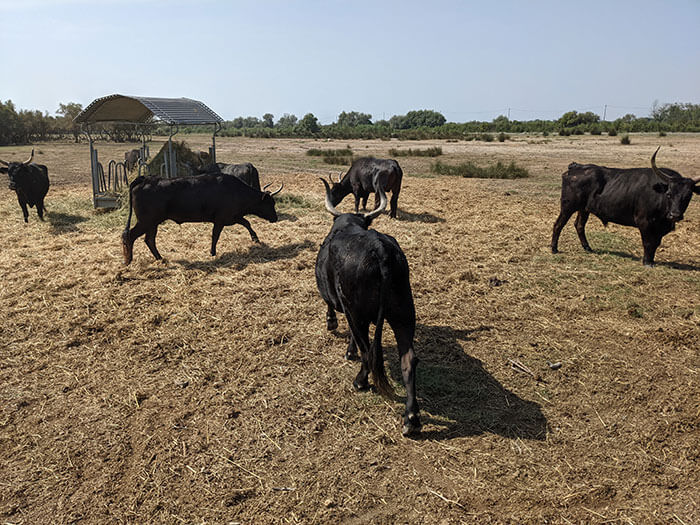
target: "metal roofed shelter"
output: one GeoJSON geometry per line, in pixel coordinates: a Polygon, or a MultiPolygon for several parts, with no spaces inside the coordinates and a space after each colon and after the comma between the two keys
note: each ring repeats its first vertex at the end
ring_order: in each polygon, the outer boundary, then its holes
{"type": "Polygon", "coordinates": [[[164,177],[176,177],[178,173],[176,154],[172,144],[172,138],[179,130],[179,125],[213,125],[212,145],[209,149],[211,162],[216,162],[215,137],[220,130],[223,119],[200,101],[186,98],[165,98],[130,96],[115,94],[96,99],[82,111],[73,121],[81,124],[82,131],[88,136],[90,148],[90,160],[93,189],[93,203],[95,208],[115,208],[118,204],[118,199],[122,186],[128,184],[125,163],[111,160],[108,165],[108,174],[106,178],[90,130],[91,124],[111,122],[134,125],[142,140],[139,168],[139,175],[146,164],[149,155],[145,130],[147,126],[162,124],[169,125],[168,149],[164,159],[164,177]]]}

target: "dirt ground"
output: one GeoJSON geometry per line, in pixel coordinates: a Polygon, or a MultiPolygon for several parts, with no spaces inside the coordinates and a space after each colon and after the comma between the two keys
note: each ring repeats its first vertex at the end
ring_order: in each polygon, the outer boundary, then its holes
{"type": "MultiPolygon", "coordinates": [[[[284,183],[275,224],[249,217],[263,244],[254,245],[244,227],[225,227],[215,257],[208,256],[211,225],[166,223],[159,229],[158,246],[166,262],[155,262],[141,239],[135,244],[133,264],[122,265],[120,239],[127,211],[97,212],[92,209],[87,144],[53,143],[36,145],[36,161],[47,165],[52,184],[47,197],[48,219],[40,223],[33,209],[25,226],[14,194],[2,182],[0,197],[0,522],[16,524],[63,523],[485,523],[700,523],[700,196],[692,199],[684,220],[664,239],[653,270],[641,265],[642,246],[637,230],[590,220],[588,229],[593,255],[582,251],[571,222],[562,232],[559,255],[549,253],[551,229],[558,212],[560,175],[571,161],[621,167],[644,166],[659,143],[658,164],[694,177],[700,175],[700,135],[641,135],[624,147],[617,137],[549,137],[517,135],[504,143],[427,141],[345,141],[217,139],[218,161],[255,163],[263,182],[284,183]],[[387,157],[389,148],[442,147],[444,163],[514,161],[532,171],[528,180],[483,180],[431,176],[429,158],[398,158],[405,173],[397,221],[382,215],[372,227],[395,236],[408,258],[417,313],[418,394],[425,428],[414,440],[400,436],[403,394],[393,333],[387,327],[384,338],[387,369],[399,396],[393,400],[351,389],[359,364],[343,360],[348,328],[342,315],[337,334],[325,330],[325,307],[315,287],[314,266],[318,248],[331,226],[318,177],[345,170],[304,154],[311,148],[342,148],[349,145],[356,154],[387,157]],[[512,368],[512,360],[524,364],[536,377],[512,368]]],[[[100,143],[101,160],[120,159],[130,146],[100,143]]],[[[0,148],[3,160],[25,160],[31,147],[0,148]]],[[[193,149],[207,146],[207,136],[184,136],[193,149]]],[[[351,197],[339,207],[350,211],[351,197]]]]}

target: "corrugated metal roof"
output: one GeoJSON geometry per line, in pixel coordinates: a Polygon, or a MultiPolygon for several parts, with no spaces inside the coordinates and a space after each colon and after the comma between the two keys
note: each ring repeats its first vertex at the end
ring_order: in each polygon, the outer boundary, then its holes
{"type": "Polygon", "coordinates": [[[123,122],[142,123],[156,120],[172,125],[176,124],[191,125],[223,122],[222,118],[200,101],[186,98],[165,98],[130,96],[116,94],[96,99],[73,120],[78,123],[115,122],[123,122]]]}

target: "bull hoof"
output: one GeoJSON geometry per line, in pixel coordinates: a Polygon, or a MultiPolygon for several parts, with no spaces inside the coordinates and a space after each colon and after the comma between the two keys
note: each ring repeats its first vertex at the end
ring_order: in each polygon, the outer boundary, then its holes
{"type": "Polygon", "coordinates": [[[593,251],[590,247],[590,246],[586,247],[583,247],[585,251],[589,253],[593,253],[593,251]]]}
{"type": "Polygon", "coordinates": [[[402,436],[408,436],[414,434],[419,433],[422,427],[419,416],[416,414],[410,414],[404,418],[404,424],[402,428],[402,436]]]}
{"type": "Polygon", "coordinates": [[[358,392],[362,392],[370,390],[370,386],[367,380],[363,382],[359,382],[356,378],[353,382],[353,385],[354,389],[358,392]]]}
{"type": "Polygon", "coordinates": [[[129,265],[132,261],[132,254],[126,245],[123,245],[123,253],[124,263],[125,265],[129,265]]]}
{"type": "Polygon", "coordinates": [[[553,254],[557,254],[558,253],[558,249],[556,247],[552,247],[551,249],[551,253],[553,254]]]}
{"type": "Polygon", "coordinates": [[[330,331],[336,330],[338,326],[338,323],[337,318],[329,318],[331,319],[327,319],[327,330],[330,331]]]}
{"type": "Polygon", "coordinates": [[[358,361],[359,359],[357,352],[346,352],[345,355],[345,359],[349,361],[358,361]]]}

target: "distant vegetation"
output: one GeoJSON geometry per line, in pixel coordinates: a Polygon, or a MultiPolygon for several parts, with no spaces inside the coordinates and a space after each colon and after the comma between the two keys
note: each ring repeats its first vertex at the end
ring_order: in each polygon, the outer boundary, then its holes
{"type": "Polygon", "coordinates": [[[467,178],[509,179],[524,178],[529,177],[529,172],[526,168],[516,165],[515,162],[511,162],[507,165],[499,161],[495,164],[489,166],[483,167],[478,166],[471,162],[462,163],[455,165],[445,164],[437,160],[431,167],[431,172],[440,175],[459,176],[467,178]]]}
{"type": "Polygon", "coordinates": [[[389,156],[394,157],[410,156],[415,157],[435,157],[439,156],[443,154],[441,147],[432,147],[424,149],[411,149],[411,148],[403,150],[393,148],[389,149],[389,156]]]}
{"type": "Polygon", "coordinates": [[[309,156],[336,157],[343,157],[352,156],[352,151],[349,146],[344,149],[310,149],[305,153],[309,156]]]}
{"type": "MultiPolygon", "coordinates": [[[[672,103],[654,107],[651,117],[638,117],[628,114],[613,121],[601,121],[597,113],[569,111],[556,120],[537,120],[523,121],[511,120],[502,115],[490,122],[474,121],[463,123],[448,123],[443,115],[433,110],[410,111],[405,115],[395,115],[387,120],[372,121],[372,115],[355,111],[341,112],[334,123],[322,126],[311,112],[298,119],[294,114],[284,114],[276,121],[270,112],[261,117],[239,117],[223,123],[220,136],[242,136],[264,138],[283,138],[300,137],[334,139],[395,139],[408,140],[433,139],[505,141],[510,133],[541,133],[545,136],[554,133],[564,136],[589,134],[615,136],[619,133],[644,132],[664,133],[671,132],[700,132],[700,104],[672,103]]],[[[60,104],[54,116],[34,110],[18,110],[9,99],[0,103],[0,145],[20,144],[57,139],[79,140],[80,129],[72,120],[82,109],[82,105],[75,103],[60,104]]],[[[94,134],[119,142],[133,141],[138,139],[131,125],[109,124],[95,130],[94,134]]],[[[198,126],[180,127],[180,133],[200,133],[207,128],[198,126]]],[[[170,130],[167,126],[153,127],[153,135],[167,135],[170,130]]]]}

